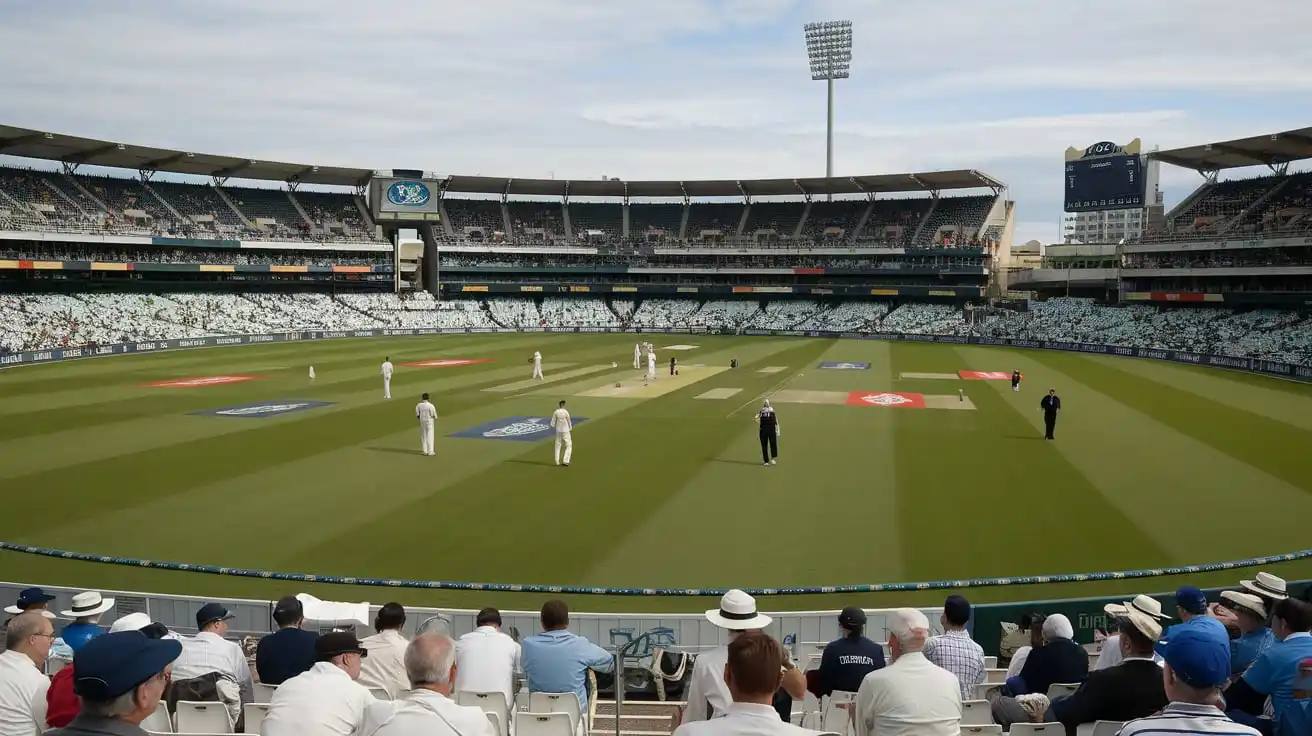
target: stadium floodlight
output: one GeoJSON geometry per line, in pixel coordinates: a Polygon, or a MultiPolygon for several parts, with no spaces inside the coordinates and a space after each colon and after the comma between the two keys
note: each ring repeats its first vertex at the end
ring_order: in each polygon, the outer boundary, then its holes
{"type": "Polygon", "coordinates": [[[804,28],[812,81],[827,81],[827,98],[826,178],[833,177],[834,80],[850,78],[853,35],[851,21],[824,21],[804,24],[804,28]]]}

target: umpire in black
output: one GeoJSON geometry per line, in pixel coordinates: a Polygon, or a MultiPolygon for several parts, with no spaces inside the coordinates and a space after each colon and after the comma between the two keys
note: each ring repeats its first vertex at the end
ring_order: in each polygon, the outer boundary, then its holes
{"type": "Polygon", "coordinates": [[[1045,439],[1050,440],[1054,440],[1054,430],[1058,415],[1061,409],[1061,400],[1056,394],[1055,389],[1050,389],[1047,395],[1041,400],[1040,407],[1044,414],[1045,428],[1045,439]]]}
{"type": "Polygon", "coordinates": [[[763,461],[764,465],[775,465],[778,452],[779,422],[770,401],[766,399],[763,406],[758,412],[757,419],[759,426],[759,436],[763,461]]]}

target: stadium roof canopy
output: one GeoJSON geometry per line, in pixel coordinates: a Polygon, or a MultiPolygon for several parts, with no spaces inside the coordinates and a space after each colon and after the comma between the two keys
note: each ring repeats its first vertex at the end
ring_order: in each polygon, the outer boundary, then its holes
{"type": "Polygon", "coordinates": [[[1312,158],[1312,127],[1228,141],[1197,145],[1150,153],[1151,157],[1169,164],[1201,171],[1212,171],[1260,165],[1274,166],[1312,158]]]}

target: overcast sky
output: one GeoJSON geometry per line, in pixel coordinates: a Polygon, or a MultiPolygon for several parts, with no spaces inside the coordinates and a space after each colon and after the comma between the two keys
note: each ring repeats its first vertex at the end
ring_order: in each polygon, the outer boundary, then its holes
{"type": "MultiPolygon", "coordinates": [[[[1312,3],[1299,0],[843,0],[424,0],[408,3],[308,0],[0,0],[0,123],[122,142],[301,163],[524,177],[670,179],[815,176],[824,174],[824,84],[809,80],[801,23],[812,20],[851,19],[856,34],[852,79],[838,82],[835,174],[850,175],[960,168],[977,168],[1008,183],[1018,206],[1018,239],[1056,240],[1059,225],[1063,150],[1107,140],[1167,148],[1312,125],[1312,48],[1303,37],[1312,24],[1312,3]]],[[[1168,205],[1201,181],[1195,172],[1164,167],[1168,205]]]]}

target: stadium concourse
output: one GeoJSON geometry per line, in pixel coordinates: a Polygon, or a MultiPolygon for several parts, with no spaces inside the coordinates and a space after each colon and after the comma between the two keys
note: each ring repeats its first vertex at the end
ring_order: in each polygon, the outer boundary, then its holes
{"type": "Polygon", "coordinates": [[[994,309],[971,324],[962,308],[950,305],[913,303],[847,302],[835,305],[806,300],[774,302],[654,299],[605,301],[598,298],[498,298],[437,301],[428,294],[198,294],[152,294],[0,295],[0,351],[13,352],[152,340],[280,332],[292,330],[350,330],[380,328],[598,328],[822,331],[1014,338],[1176,350],[1312,365],[1312,319],[1297,312],[1263,309],[1238,312],[1223,309],[1159,308],[1145,305],[1105,306],[1089,300],[1056,298],[1030,304],[1028,312],[994,309]]]}

